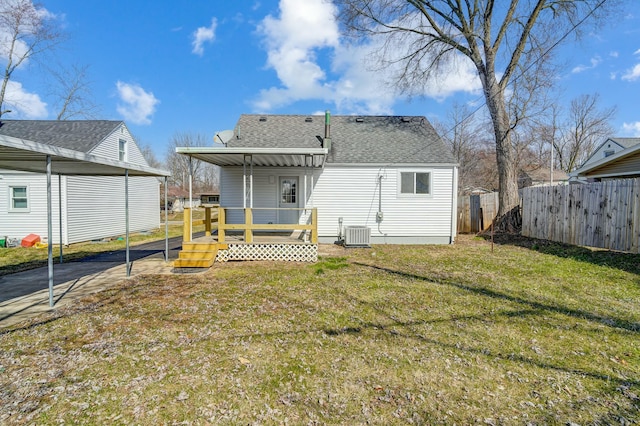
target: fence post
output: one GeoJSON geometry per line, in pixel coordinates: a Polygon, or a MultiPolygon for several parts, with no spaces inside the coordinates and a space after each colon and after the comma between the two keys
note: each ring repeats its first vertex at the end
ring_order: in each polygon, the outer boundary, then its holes
{"type": "Polygon", "coordinates": [[[211,237],[211,207],[205,207],[205,236],[210,237],[211,237]]]}

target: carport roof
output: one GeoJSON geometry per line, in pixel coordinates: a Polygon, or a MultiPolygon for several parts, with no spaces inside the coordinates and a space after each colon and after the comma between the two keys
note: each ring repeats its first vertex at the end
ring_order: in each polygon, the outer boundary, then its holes
{"type": "Polygon", "coordinates": [[[170,176],[170,172],[143,165],[133,164],[114,160],[66,148],[0,134],[0,169],[16,170],[40,173],[46,173],[46,162],[47,156],[51,156],[51,170],[52,174],[71,175],[102,176],[123,176],[127,169],[130,176],[170,176]]]}

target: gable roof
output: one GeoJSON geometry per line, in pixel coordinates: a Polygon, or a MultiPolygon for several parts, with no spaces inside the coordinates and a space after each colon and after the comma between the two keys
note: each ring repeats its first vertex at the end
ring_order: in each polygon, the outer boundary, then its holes
{"type": "Polygon", "coordinates": [[[624,138],[617,137],[613,138],[609,138],[608,140],[610,140],[616,143],[622,147],[623,148],[629,148],[635,145],[640,144],[640,138],[636,137],[632,138],[624,138]]]}
{"type": "MultiPolygon", "coordinates": [[[[331,135],[332,145],[326,159],[326,163],[345,164],[455,164],[453,155],[425,117],[417,116],[408,117],[394,116],[331,116],[331,135]]],[[[324,116],[286,115],[255,115],[243,114],[238,121],[232,139],[228,141],[227,147],[236,149],[247,148],[292,149],[300,148],[311,149],[321,148],[324,134],[324,116]]]]}
{"type": "Polygon", "coordinates": [[[51,161],[51,172],[55,174],[95,176],[121,176],[127,173],[138,176],[170,176],[170,172],[145,165],[124,162],[92,154],[91,150],[117,129],[124,125],[123,121],[89,120],[54,121],[50,120],[4,120],[0,121],[0,169],[15,170],[39,173],[47,173],[46,161],[48,157],[51,161]]]}
{"type": "Polygon", "coordinates": [[[592,163],[584,165],[580,168],[570,173],[570,177],[591,177],[595,178],[612,177],[636,177],[640,175],[640,144],[635,144],[612,155],[601,159],[592,163]]]}
{"type": "Polygon", "coordinates": [[[0,124],[0,135],[3,135],[76,151],[84,153],[88,153],[120,126],[125,124],[121,121],[99,120],[9,120],[1,119],[0,124]]]}

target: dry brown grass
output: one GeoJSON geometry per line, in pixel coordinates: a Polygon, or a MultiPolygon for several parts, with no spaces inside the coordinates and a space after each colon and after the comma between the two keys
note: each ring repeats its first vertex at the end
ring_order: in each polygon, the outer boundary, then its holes
{"type": "Polygon", "coordinates": [[[568,424],[615,424],[640,421],[638,413],[640,386],[640,258],[583,253],[558,246],[556,254],[509,245],[498,245],[492,254],[486,241],[469,239],[456,246],[377,246],[370,250],[324,247],[324,256],[317,264],[233,263],[218,265],[202,275],[152,276],[129,280],[74,307],[0,334],[0,423],[15,424],[130,424],[568,424]]]}

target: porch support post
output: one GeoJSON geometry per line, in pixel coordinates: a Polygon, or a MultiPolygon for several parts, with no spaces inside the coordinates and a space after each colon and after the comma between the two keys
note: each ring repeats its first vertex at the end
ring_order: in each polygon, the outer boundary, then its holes
{"type": "Polygon", "coordinates": [[[193,168],[193,163],[192,158],[193,157],[189,156],[189,209],[188,214],[189,212],[189,237],[188,241],[192,241],[192,224],[193,220],[192,215],[193,202],[192,195],[193,168]]]}
{"type": "Polygon", "coordinates": [[[246,202],[247,198],[247,186],[246,165],[246,155],[244,155],[243,158],[243,208],[245,208],[246,210],[247,204],[246,202]]]}
{"type": "Polygon", "coordinates": [[[126,278],[130,277],[131,268],[130,267],[130,256],[129,233],[129,171],[127,168],[125,171],[125,210],[126,232],[125,238],[126,244],[126,278]]]}
{"type": "Polygon", "coordinates": [[[205,210],[205,236],[210,237],[211,237],[211,207],[206,205],[205,210]]]}
{"type": "Polygon", "coordinates": [[[59,263],[62,264],[63,262],[63,244],[62,211],[62,195],[61,174],[58,174],[58,187],[59,195],[58,199],[59,203],[59,233],[60,237],[59,244],[59,263]]]}
{"type": "Polygon", "coordinates": [[[225,208],[219,206],[218,211],[218,242],[220,243],[224,243],[225,239],[225,226],[226,222],[225,213],[225,208]]]}
{"type": "Polygon", "coordinates": [[[252,209],[250,208],[245,208],[245,229],[244,238],[246,243],[252,243],[253,241],[253,231],[252,226],[253,228],[252,209]]]}

